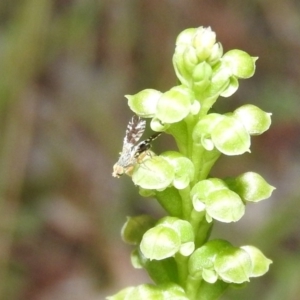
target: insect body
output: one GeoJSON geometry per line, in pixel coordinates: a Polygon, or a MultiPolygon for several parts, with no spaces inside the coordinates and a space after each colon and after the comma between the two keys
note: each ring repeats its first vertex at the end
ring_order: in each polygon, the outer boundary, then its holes
{"type": "Polygon", "coordinates": [[[141,161],[147,152],[151,147],[151,142],[158,137],[162,133],[155,133],[149,138],[145,140],[138,143],[145,129],[146,121],[137,116],[133,116],[133,117],[128,124],[126,131],[125,137],[123,143],[123,147],[118,162],[114,166],[112,175],[119,178],[121,175],[130,173],[137,162],[141,161]]]}

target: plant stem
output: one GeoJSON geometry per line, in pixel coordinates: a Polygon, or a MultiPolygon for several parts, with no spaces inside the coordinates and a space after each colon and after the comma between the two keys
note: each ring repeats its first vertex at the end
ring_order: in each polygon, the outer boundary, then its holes
{"type": "Polygon", "coordinates": [[[188,220],[190,219],[190,217],[193,207],[192,208],[192,203],[190,197],[190,188],[189,186],[184,189],[178,190],[182,200],[182,213],[183,219],[188,220]]]}

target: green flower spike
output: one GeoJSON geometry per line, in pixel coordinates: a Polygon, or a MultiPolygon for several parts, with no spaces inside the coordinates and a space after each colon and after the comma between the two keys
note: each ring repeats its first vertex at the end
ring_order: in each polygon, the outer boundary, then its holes
{"type": "Polygon", "coordinates": [[[158,220],[146,215],[128,218],[122,229],[122,237],[124,241],[134,246],[131,256],[132,267],[145,269],[155,284],[143,284],[136,287],[129,287],[107,299],[114,300],[215,300],[219,299],[229,286],[244,286],[251,278],[264,275],[268,270],[272,262],[258,249],[249,245],[237,247],[222,239],[209,239],[214,222],[229,223],[238,221],[245,214],[246,204],[259,202],[270,197],[274,189],[262,176],[254,172],[246,172],[240,175],[223,179],[210,177],[212,168],[221,155],[234,156],[250,152],[251,138],[261,134],[270,128],[272,115],[251,104],[245,104],[226,114],[215,113],[214,103],[221,97],[227,98],[235,93],[239,86],[239,80],[249,78],[254,74],[256,58],[241,50],[229,50],[224,55],[222,45],[217,41],[215,33],[210,28],[201,27],[186,29],[178,35],[173,58],[173,65],[179,83],[165,92],[161,92],[153,89],[145,89],[134,95],[127,95],[128,105],[136,115],[128,125],[120,159],[115,165],[113,175],[118,178],[123,174],[129,175],[143,197],[153,197],[168,215],[158,220]],[[151,118],[149,123],[152,130],[168,135],[174,140],[178,150],[162,152],[159,156],[150,150],[151,142],[161,133],[156,133],[146,140],[139,141],[146,127],[146,121],[141,118],[151,118]]]}

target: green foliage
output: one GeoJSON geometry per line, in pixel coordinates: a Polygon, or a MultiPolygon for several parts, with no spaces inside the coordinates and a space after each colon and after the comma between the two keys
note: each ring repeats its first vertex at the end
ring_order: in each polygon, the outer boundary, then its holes
{"type": "Polygon", "coordinates": [[[124,240],[137,246],[132,255],[133,266],[144,267],[157,285],[142,285],[138,287],[130,287],[107,299],[218,299],[228,286],[245,284],[252,277],[261,276],[267,272],[271,261],[263,255],[261,251],[253,246],[236,247],[224,240],[208,240],[212,223],[216,221],[225,223],[236,222],[244,215],[247,202],[258,202],[269,197],[274,189],[258,174],[249,171],[234,178],[219,179],[209,177],[210,170],[221,154],[232,156],[250,152],[251,136],[261,134],[268,129],[271,123],[270,114],[251,104],[244,105],[232,112],[223,115],[209,112],[213,105],[220,96],[229,97],[238,90],[238,80],[251,77],[255,71],[255,58],[240,50],[231,50],[224,54],[222,45],[216,41],[216,34],[209,28],[198,27],[185,30],[178,35],[173,61],[174,68],[180,84],[163,93],[152,89],[146,89],[134,95],[126,96],[131,110],[141,117],[151,118],[151,128],[155,131],[162,131],[173,136],[178,146],[178,151],[168,151],[158,156],[146,149],[141,160],[137,159],[132,175],[132,179],[135,185],[139,186],[141,195],[155,197],[170,216],[156,221],[147,215],[128,219],[122,231],[124,240]]]}

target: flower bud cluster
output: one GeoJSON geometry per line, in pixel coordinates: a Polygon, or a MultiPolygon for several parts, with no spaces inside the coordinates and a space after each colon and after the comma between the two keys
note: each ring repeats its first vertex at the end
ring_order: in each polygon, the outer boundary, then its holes
{"type": "Polygon", "coordinates": [[[220,95],[224,97],[228,97],[234,93],[238,87],[238,78],[244,79],[251,77],[255,71],[255,62],[257,58],[249,56],[246,52],[239,50],[233,50],[229,51],[223,55],[223,49],[221,44],[216,41],[216,34],[209,28],[200,27],[198,28],[192,28],[184,30],[177,38],[175,52],[173,58],[173,63],[177,77],[183,85],[188,87],[195,91],[196,98],[200,101],[208,97],[214,97],[220,95]]]}

